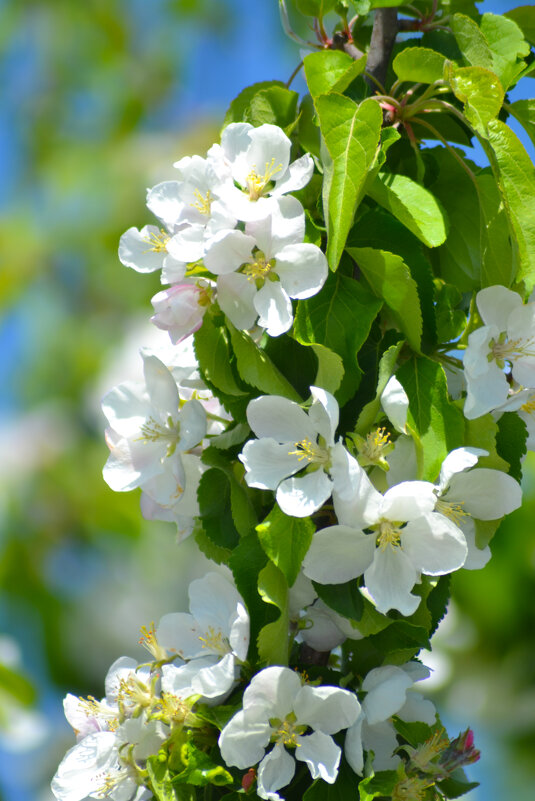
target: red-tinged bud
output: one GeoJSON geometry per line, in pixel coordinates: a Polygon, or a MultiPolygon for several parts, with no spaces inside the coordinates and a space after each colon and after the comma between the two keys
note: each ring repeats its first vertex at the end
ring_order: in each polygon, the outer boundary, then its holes
{"type": "Polygon", "coordinates": [[[243,776],[242,781],[242,787],[246,793],[249,791],[256,779],[256,771],[254,768],[250,768],[247,773],[243,776]]]}
{"type": "Polygon", "coordinates": [[[451,772],[457,768],[465,765],[472,764],[479,760],[480,756],[480,752],[474,748],[474,736],[473,731],[469,728],[452,741],[448,747],[441,755],[439,762],[441,767],[447,772],[451,772]]]}

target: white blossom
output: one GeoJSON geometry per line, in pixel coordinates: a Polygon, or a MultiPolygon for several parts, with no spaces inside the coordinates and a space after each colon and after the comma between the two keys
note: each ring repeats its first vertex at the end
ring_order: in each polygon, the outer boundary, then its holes
{"type": "Polygon", "coordinates": [[[429,669],[418,663],[407,663],[400,667],[390,665],[373,669],[367,675],[362,684],[362,689],[366,694],[361,705],[361,715],[347,731],[344,749],[344,755],[355,772],[362,776],[364,768],[364,751],[374,751],[373,765],[374,771],[391,770],[395,768],[401,759],[394,752],[398,746],[395,729],[391,720],[393,714],[405,721],[421,721],[431,726],[435,723],[436,713],[433,704],[412,689],[414,682],[429,676],[429,669]]]}
{"type": "Polygon", "coordinates": [[[340,523],[316,532],[303,563],[304,574],[317,582],[331,584],[343,583],[364,575],[365,586],[380,612],[386,613],[393,608],[405,615],[413,614],[421,599],[411,593],[414,584],[419,581],[422,573],[435,576],[445,574],[462,567],[467,555],[467,545],[463,534],[457,526],[441,515],[432,513],[436,503],[435,487],[430,483],[419,481],[404,482],[391,488],[383,495],[376,491],[366,475],[360,478],[361,491],[355,503],[335,506],[340,523]]]}
{"type": "Polygon", "coordinates": [[[464,357],[464,367],[467,389],[464,413],[468,419],[474,419],[502,405],[507,399],[510,387],[504,370],[505,366],[510,366],[513,379],[517,384],[526,388],[535,388],[535,303],[523,304],[522,299],[516,292],[499,285],[485,288],[477,294],[476,301],[484,325],[470,334],[464,357]]]}
{"type": "MultiPolygon", "coordinates": [[[[144,363],[145,385],[125,383],[110,391],[103,399],[102,406],[109,423],[105,437],[111,453],[103,471],[104,479],[114,491],[127,491],[143,485],[159,476],[165,484],[165,497],[169,499],[168,480],[172,474],[174,482],[173,492],[177,500],[184,489],[185,475],[181,454],[198,445],[206,434],[206,412],[198,400],[191,400],[183,404],[181,409],[177,385],[171,373],[157,357],[142,353],[144,363]]],[[[154,485],[151,494],[156,501],[154,485]]]]}
{"type": "Polygon", "coordinates": [[[127,230],[121,237],[119,247],[119,259],[125,265],[141,273],[148,273],[161,269],[175,276],[184,276],[186,269],[186,262],[176,260],[170,253],[167,247],[172,235],[166,230],[152,225],[146,225],[140,230],[134,227],[127,230]]]}
{"type": "Polygon", "coordinates": [[[300,203],[294,197],[282,197],[269,215],[260,221],[246,223],[245,232],[238,230],[222,231],[209,241],[204,258],[205,267],[217,277],[218,301],[221,308],[238,328],[250,328],[259,316],[258,324],[266,329],[269,336],[279,336],[291,327],[293,320],[291,298],[302,299],[315,295],[322,287],[327,277],[328,269],[326,258],[318,246],[303,242],[305,227],[304,214],[300,203]]]}
{"type": "MultiPolygon", "coordinates": [[[[193,581],[189,587],[190,613],[169,613],[160,620],[156,633],[157,642],[171,654],[175,653],[188,662],[196,672],[191,681],[193,691],[208,699],[221,700],[232,688],[240,674],[240,664],[246,661],[249,642],[249,617],[241,596],[233,585],[220,574],[210,572],[201,579],[193,581]]],[[[167,680],[172,681],[173,666],[169,666],[167,680]]]]}
{"type": "Polygon", "coordinates": [[[330,736],[352,725],[360,714],[360,706],[355,694],[337,687],[304,685],[297,672],[285,667],[269,667],[254,676],[243,697],[243,709],[234,716],[220,733],[219,744],[222,756],[227,765],[244,769],[259,763],[257,778],[257,793],[263,800],[280,801],[278,790],[290,783],[295,771],[295,762],[290,753],[299,761],[305,762],[313,779],[320,778],[332,785],[337,779],[341,750],[330,736]],[[266,754],[270,742],[274,744],[272,749],[266,754]]]}
{"type": "Polygon", "coordinates": [[[341,444],[334,441],[339,415],[338,405],[333,395],[319,387],[310,387],[313,401],[307,414],[298,404],[281,396],[262,396],[250,402],[247,409],[247,419],[252,430],[259,439],[248,441],[239,457],[246,469],[245,480],[249,486],[265,489],[276,490],[276,500],[282,511],[291,516],[300,517],[308,516],[321,507],[330,495],[339,489],[345,493],[348,482],[348,472],[353,462],[362,474],[362,470],[341,444]],[[302,475],[293,477],[302,470],[302,475]]]}
{"type": "Polygon", "coordinates": [[[208,282],[200,280],[195,282],[176,283],[169,288],[158,292],[151,300],[155,313],[150,319],[158,328],[168,331],[172,344],[178,344],[201,327],[205,313],[211,302],[212,289],[208,282]]]}
{"type": "Polygon", "coordinates": [[[224,162],[230,170],[232,177],[239,187],[227,184],[219,190],[220,197],[233,214],[240,220],[247,221],[258,220],[270,214],[278,199],[286,193],[298,190],[305,186],[311,178],[314,164],[311,156],[307,154],[290,164],[291,142],[279,126],[265,124],[255,128],[247,123],[232,123],[224,129],[221,139],[221,145],[213,145],[208,154],[209,159],[216,159],[218,163],[224,162]]]}

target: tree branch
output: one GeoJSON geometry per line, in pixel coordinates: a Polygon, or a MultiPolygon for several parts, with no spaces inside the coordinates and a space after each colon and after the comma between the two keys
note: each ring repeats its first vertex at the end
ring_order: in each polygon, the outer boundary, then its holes
{"type": "MultiPolygon", "coordinates": [[[[376,10],[367,62],[366,71],[384,87],[390,58],[398,29],[397,8],[381,8],[376,10]]],[[[367,79],[368,84],[375,91],[376,87],[372,79],[367,79]]]]}

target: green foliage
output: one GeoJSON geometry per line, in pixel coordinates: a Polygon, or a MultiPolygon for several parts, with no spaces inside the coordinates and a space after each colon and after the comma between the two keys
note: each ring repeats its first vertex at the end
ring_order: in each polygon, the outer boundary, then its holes
{"type": "Polygon", "coordinates": [[[286,88],[285,84],[279,81],[264,81],[250,86],[243,90],[231,103],[224,119],[223,127],[234,122],[248,122],[256,127],[266,123],[278,125],[284,129],[295,121],[297,110],[298,94],[286,88]]]}
{"type": "Polygon", "coordinates": [[[378,797],[390,796],[399,778],[397,771],[383,771],[375,775],[369,777],[360,782],[359,787],[359,795],[360,801],[371,801],[378,797]]]}
{"type": "Polygon", "coordinates": [[[265,604],[275,606],[280,612],[278,618],[274,621],[265,625],[260,631],[257,642],[258,652],[260,660],[267,665],[288,665],[289,611],[288,584],[281,570],[270,561],[258,574],[258,591],[265,604]]]}
{"type": "Polygon", "coordinates": [[[327,256],[331,270],[336,270],[358,205],[364,194],[366,181],[375,161],[379,140],[382,117],[379,106],[372,100],[365,101],[358,106],[349,98],[335,92],[320,96],[315,101],[325,146],[323,203],[328,235],[327,256]]]}
{"type": "Polygon", "coordinates": [[[498,421],[498,431],[496,437],[496,449],[498,453],[509,465],[509,474],[514,477],[517,481],[521,481],[522,477],[522,462],[523,458],[526,454],[526,441],[528,434],[525,422],[518,415],[510,413],[504,413],[498,421]]]}
{"type": "Polygon", "coordinates": [[[309,91],[313,98],[317,98],[321,95],[331,92],[343,93],[349,87],[353,80],[361,74],[365,68],[366,62],[366,56],[354,61],[348,54],[340,50],[324,50],[306,55],[303,61],[306,80],[309,91]]]}
{"type": "Polygon", "coordinates": [[[501,109],[504,97],[504,92],[499,80],[491,70],[479,66],[455,68],[450,63],[446,69],[447,78],[455,95],[464,105],[464,114],[470,125],[481,135],[485,137],[488,123],[496,117],[501,109]]]}
{"type": "Polygon", "coordinates": [[[274,564],[284,575],[289,586],[293,585],[299,572],[302,561],[310,545],[315,528],[309,517],[304,519],[286,516],[276,504],[269,514],[256,528],[259,541],[267,555],[274,564]]]}
{"type": "Polygon", "coordinates": [[[416,46],[405,49],[398,54],[393,61],[392,67],[397,77],[400,81],[409,81],[415,83],[433,83],[442,79],[443,75],[445,58],[442,54],[431,49],[416,46]]]}
{"type": "Polygon", "coordinates": [[[363,597],[359,590],[357,582],[353,580],[342,584],[330,585],[313,582],[316,591],[321,599],[325,603],[337,613],[355,621],[360,621],[363,613],[363,597]]]}

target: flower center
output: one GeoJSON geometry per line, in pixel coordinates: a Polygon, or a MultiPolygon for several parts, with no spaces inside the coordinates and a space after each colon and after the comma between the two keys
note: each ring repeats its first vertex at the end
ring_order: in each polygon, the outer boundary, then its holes
{"type": "Polygon", "coordinates": [[[265,171],[263,175],[259,175],[254,164],[246,179],[246,183],[249,194],[250,200],[255,201],[259,199],[263,195],[266,190],[266,186],[270,183],[274,175],[281,171],[282,167],[282,164],[275,166],[275,158],[271,158],[271,162],[266,162],[265,167],[265,171]]]}
{"type": "Polygon", "coordinates": [[[146,626],[142,626],[140,630],[141,636],[138,642],[149,651],[156,661],[166,660],[168,656],[166,649],[159,645],[156,636],[154,622],[152,622],[149,630],[146,626]]]}
{"type": "Polygon", "coordinates": [[[254,261],[244,264],[243,269],[243,274],[245,274],[250,281],[254,281],[258,279],[266,279],[275,265],[275,259],[266,260],[265,255],[259,250],[254,257],[254,261]]]}
{"type": "Polygon", "coordinates": [[[470,517],[470,513],[465,511],[463,508],[465,501],[446,501],[439,498],[436,503],[435,510],[451,520],[458,526],[464,518],[470,517]]]}
{"type": "Polygon", "coordinates": [[[107,706],[90,695],[86,698],[79,697],[80,706],[88,718],[93,717],[105,720],[109,730],[113,731],[118,727],[119,723],[114,711],[107,707],[107,706]]]}
{"type": "Polygon", "coordinates": [[[222,633],[220,629],[216,630],[213,626],[209,626],[205,633],[205,636],[200,636],[199,640],[203,643],[203,647],[223,656],[232,652],[228,640],[222,633]]]}
{"type": "Polygon", "coordinates": [[[145,253],[151,252],[160,253],[167,252],[167,243],[169,242],[170,238],[169,234],[161,228],[158,234],[152,232],[146,237],[144,239],[150,246],[145,253]]]}
{"type": "Polygon", "coordinates": [[[296,738],[303,735],[306,731],[307,725],[297,725],[295,713],[290,712],[284,720],[276,719],[271,719],[270,724],[274,730],[271,737],[271,741],[277,743],[281,743],[286,746],[295,748],[300,746],[301,744],[297,742],[296,738]]]}
{"type": "Polygon", "coordinates": [[[535,411],[535,396],[533,396],[520,407],[520,410],[525,412],[529,414],[533,414],[535,411]]]}
{"type": "Polygon", "coordinates": [[[211,210],[211,205],[213,201],[213,197],[209,189],[203,196],[199,189],[195,189],[193,193],[196,202],[190,203],[190,206],[198,210],[202,214],[209,217],[211,210]]]}
{"type": "Polygon", "coordinates": [[[167,424],[164,424],[151,417],[141,426],[141,436],[137,439],[144,442],[156,442],[160,440],[168,441],[167,454],[168,457],[173,454],[180,439],[180,425],[178,421],[174,421],[172,417],[168,415],[167,424]]]}
{"type": "Polygon", "coordinates": [[[401,531],[400,524],[383,520],[378,525],[376,528],[379,532],[376,545],[383,551],[389,546],[393,548],[398,547],[400,544],[401,531]]]}
{"type": "Polygon", "coordinates": [[[105,774],[99,774],[94,778],[98,781],[102,781],[102,783],[95,792],[97,793],[94,797],[104,799],[110,797],[110,793],[128,776],[128,771],[124,768],[118,767],[113,770],[113,772],[109,772],[105,774]]]}
{"type": "Polygon", "coordinates": [[[313,443],[309,438],[305,438],[299,442],[295,442],[296,451],[289,451],[289,455],[298,455],[298,461],[307,460],[309,463],[328,464],[330,459],[330,455],[328,449],[322,447],[317,443],[313,443]]]}
{"type": "Polygon", "coordinates": [[[533,337],[527,340],[520,338],[513,340],[508,340],[506,333],[502,332],[497,339],[492,339],[489,344],[490,350],[488,357],[488,361],[496,360],[498,366],[503,369],[505,360],[513,362],[522,358],[535,357],[535,340],[533,337]]]}
{"type": "Polygon", "coordinates": [[[146,708],[152,707],[153,699],[150,688],[135,675],[131,675],[126,679],[120,679],[119,683],[118,700],[120,704],[133,705],[137,707],[146,708]]]}

